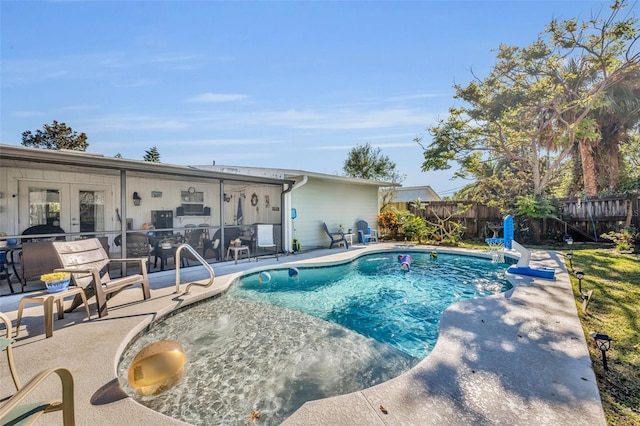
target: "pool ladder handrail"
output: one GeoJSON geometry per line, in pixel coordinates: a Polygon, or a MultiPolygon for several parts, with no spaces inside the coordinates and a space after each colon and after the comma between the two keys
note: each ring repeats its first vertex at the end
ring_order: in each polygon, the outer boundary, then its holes
{"type": "Polygon", "coordinates": [[[180,277],[181,253],[184,248],[191,253],[209,272],[209,281],[205,284],[194,282],[189,283],[186,288],[183,294],[189,294],[190,286],[200,286],[205,288],[210,287],[213,283],[215,276],[214,270],[210,264],[191,246],[189,244],[183,243],[178,246],[176,250],[175,258],[176,270],[176,289],[175,293],[180,293],[180,277]]]}

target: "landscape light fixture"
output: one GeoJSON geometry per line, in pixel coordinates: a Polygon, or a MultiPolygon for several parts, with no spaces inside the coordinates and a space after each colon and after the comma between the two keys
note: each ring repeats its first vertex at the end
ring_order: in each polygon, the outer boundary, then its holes
{"type": "Polygon", "coordinates": [[[608,335],[595,332],[589,333],[594,340],[596,347],[601,351],[603,360],[603,366],[605,371],[608,371],[608,367],[606,357],[606,353],[610,348],[610,343],[612,339],[608,335]]]}
{"type": "Polygon", "coordinates": [[[582,279],[584,278],[585,274],[583,271],[579,270],[574,272],[577,279],[578,277],[579,282],[579,293],[582,293],[581,287],[582,279]]]}
{"type": "Polygon", "coordinates": [[[566,255],[567,259],[569,260],[570,264],[571,271],[573,271],[572,259],[573,255],[572,252],[568,252],[566,255]]]}
{"type": "Polygon", "coordinates": [[[137,192],[133,192],[133,203],[135,206],[139,206],[141,202],[141,197],[139,196],[137,192]]]}

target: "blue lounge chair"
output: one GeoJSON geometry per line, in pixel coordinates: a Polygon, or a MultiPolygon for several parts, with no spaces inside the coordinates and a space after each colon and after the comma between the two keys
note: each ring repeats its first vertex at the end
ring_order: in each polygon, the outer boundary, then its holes
{"type": "Polygon", "coordinates": [[[357,220],[356,225],[358,236],[358,242],[362,244],[362,243],[366,244],[374,240],[378,242],[377,230],[372,230],[369,226],[367,222],[363,220],[357,220]]]}

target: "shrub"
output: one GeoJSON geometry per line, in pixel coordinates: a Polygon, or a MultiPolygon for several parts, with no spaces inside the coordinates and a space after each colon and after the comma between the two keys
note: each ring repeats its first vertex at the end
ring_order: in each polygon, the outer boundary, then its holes
{"type": "Polygon", "coordinates": [[[607,233],[600,235],[601,238],[609,240],[614,242],[616,249],[620,251],[629,251],[633,252],[637,238],[638,238],[638,234],[633,226],[623,228],[620,232],[611,231],[607,233]]]}

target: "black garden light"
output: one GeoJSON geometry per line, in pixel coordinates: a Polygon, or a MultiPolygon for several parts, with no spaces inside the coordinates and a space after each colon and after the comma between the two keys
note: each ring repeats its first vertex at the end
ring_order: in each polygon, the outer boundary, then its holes
{"type": "Polygon", "coordinates": [[[582,283],[582,279],[584,278],[585,274],[583,271],[579,270],[577,271],[575,271],[575,275],[578,280],[579,280],[579,293],[582,293],[581,285],[582,283]]]}
{"type": "Polygon", "coordinates": [[[606,353],[610,348],[610,343],[612,339],[608,335],[595,332],[589,333],[594,340],[596,348],[600,350],[602,354],[603,364],[604,371],[608,371],[608,367],[606,357],[606,353]]]}
{"type": "Polygon", "coordinates": [[[573,272],[572,258],[573,256],[572,252],[568,252],[566,255],[566,256],[570,263],[570,267],[573,272]]]}

